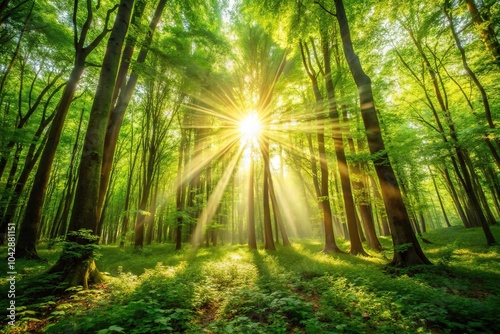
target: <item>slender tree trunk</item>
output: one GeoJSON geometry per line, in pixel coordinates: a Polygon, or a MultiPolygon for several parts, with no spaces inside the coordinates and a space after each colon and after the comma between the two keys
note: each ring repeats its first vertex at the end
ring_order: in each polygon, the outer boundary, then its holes
{"type": "Polygon", "coordinates": [[[249,175],[248,180],[248,244],[250,249],[257,249],[256,237],[255,228],[255,206],[254,183],[254,168],[255,170],[254,162],[254,158],[251,152],[251,159],[249,175]]]}
{"type": "Polygon", "coordinates": [[[342,0],[334,0],[336,11],[336,16],[339,23],[343,46],[344,54],[359,92],[361,112],[363,120],[367,133],[368,144],[372,155],[380,155],[374,162],[376,171],[380,181],[382,193],[391,229],[393,243],[395,247],[394,256],[391,264],[397,266],[405,266],[431,263],[424,254],[412,229],[409,217],[405,207],[396,177],[391,165],[382,139],[378,117],[376,112],[370,79],[363,70],[358,56],[354,52],[347,18],[342,0]],[[406,250],[399,250],[397,247],[409,245],[406,250]]]}
{"type": "MultiPolygon", "coordinates": [[[[205,195],[205,199],[206,203],[208,203],[211,195],[212,193],[212,162],[210,161],[206,168],[206,178],[205,195]]],[[[211,226],[210,227],[210,223],[208,220],[204,220],[204,221],[200,227],[201,230],[205,229],[206,231],[206,240],[207,248],[209,245],[209,233],[208,231],[211,226]]]]}
{"type": "Polygon", "coordinates": [[[269,150],[269,142],[267,138],[263,136],[261,144],[261,150],[263,158],[264,168],[263,198],[264,229],[264,248],[267,250],[276,250],[273,238],[273,234],[271,221],[271,217],[269,197],[269,188],[270,170],[269,163],[270,165],[269,150]]]}
{"type": "Polygon", "coordinates": [[[300,45],[303,63],[306,70],[311,81],[316,103],[316,119],[318,148],[321,177],[319,188],[320,192],[320,196],[318,200],[321,204],[323,215],[323,223],[325,238],[325,244],[323,252],[327,253],[336,252],[342,252],[338,247],[335,241],[335,237],[333,227],[333,221],[329,196],[328,182],[328,170],[325,147],[324,134],[324,120],[323,109],[321,106],[323,99],[320,92],[317,80],[317,75],[313,68],[310,60],[309,51],[306,43],[301,42],[300,45]],[[303,51],[305,47],[306,52],[303,51]]]}
{"type": "Polygon", "coordinates": [[[50,237],[52,239],[65,235],[67,229],[70,212],[74,197],[74,193],[77,181],[77,174],[75,177],[75,164],[80,146],[80,138],[84,114],[84,110],[81,110],[80,117],[76,137],[73,145],[71,157],[67,175],[65,188],[61,200],[61,214],[57,216],[51,230],[50,237]]]}
{"type": "Polygon", "coordinates": [[[176,243],[175,250],[181,250],[182,246],[182,234],[183,218],[182,216],[184,208],[184,200],[183,195],[184,193],[183,188],[185,187],[183,179],[183,165],[184,157],[183,157],[185,149],[184,146],[187,145],[184,133],[186,131],[182,131],[182,137],[181,142],[179,146],[178,171],[177,183],[176,192],[176,206],[177,216],[176,237],[175,239],[176,243]]]}
{"type": "MultiPolygon", "coordinates": [[[[52,120],[55,114],[53,113],[47,117],[47,110],[53,97],[66,84],[62,84],[54,89],[47,99],[41,113],[41,119],[35,132],[24,161],[23,168],[14,186],[14,179],[17,169],[22,146],[19,146],[19,152],[16,151],[9,176],[5,188],[7,194],[13,187],[14,190],[10,198],[7,196],[3,198],[0,195],[0,202],[7,202],[5,215],[0,215],[2,219],[0,226],[0,244],[2,244],[7,228],[7,224],[13,220],[16,211],[23,191],[30,175],[44,148],[47,141],[47,134],[44,135],[45,130],[52,120]],[[43,140],[39,139],[43,136],[43,140]]],[[[57,80],[62,74],[60,71],[46,86],[38,96],[35,102],[18,122],[17,129],[22,129],[30,117],[37,109],[40,104],[42,99],[51,87],[55,84],[57,80]]],[[[6,145],[8,147],[15,142],[11,141],[6,145]]]]}
{"type": "MultiPolygon", "coordinates": [[[[14,197],[14,193],[12,188],[15,186],[14,180],[18,170],[20,161],[20,157],[24,147],[25,146],[17,142],[16,147],[12,161],[7,179],[5,186],[5,194],[7,192],[6,205],[5,211],[3,209],[0,217],[2,220],[2,226],[4,220],[9,214],[10,208],[11,210],[11,205],[9,205],[9,197],[12,198],[14,197]],[[4,213],[5,212],[5,216],[4,213]]],[[[3,203],[0,203],[1,204],[3,207],[3,203]]],[[[14,211],[16,208],[14,206],[14,211]]]]}
{"type": "Polygon", "coordinates": [[[286,229],[284,224],[283,217],[280,210],[277,199],[274,187],[274,182],[273,182],[271,173],[269,173],[269,177],[268,181],[269,185],[270,196],[276,221],[278,225],[277,228],[276,234],[278,235],[278,229],[281,234],[283,243],[283,246],[291,246],[286,229]]]}
{"type": "Polygon", "coordinates": [[[491,225],[495,224],[496,222],[487,200],[481,184],[477,174],[475,170],[469,155],[466,155],[466,162],[467,166],[471,172],[470,171],[473,186],[476,191],[476,195],[484,211],[488,224],[491,225]]]}
{"type": "Polygon", "coordinates": [[[146,245],[151,245],[153,238],[153,234],[155,221],[156,209],[157,202],[158,186],[158,181],[157,179],[154,190],[152,198],[150,202],[150,210],[149,208],[150,215],[148,218],[148,223],[149,221],[148,227],[146,233],[146,237],[145,239],[146,245]]]}
{"type": "MultiPolygon", "coordinates": [[[[238,244],[245,244],[245,230],[244,226],[245,210],[246,205],[244,199],[245,198],[242,191],[238,191],[237,208],[237,226],[238,244]]],[[[237,188],[239,189],[243,189],[243,183],[241,173],[238,177],[238,181],[237,188]]],[[[248,225],[247,227],[247,236],[248,234],[248,225]]],[[[250,200],[248,197],[248,202],[250,202],[250,200]]],[[[248,190],[246,195],[248,196],[248,190]]],[[[250,177],[248,175],[248,180],[250,177]]],[[[247,185],[250,181],[249,179],[247,185]]]]}
{"type": "MultiPolygon", "coordinates": [[[[140,201],[139,206],[139,211],[137,214],[134,230],[134,244],[136,248],[142,248],[144,243],[144,230],[145,224],[148,219],[148,217],[152,212],[146,211],[150,195],[152,183],[152,180],[145,176],[145,184],[143,184],[142,192],[140,201]]],[[[149,166],[145,166],[146,170],[149,166]]]]}
{"type": "Polygon", "coordinates": [[[458,214],[459,214],[461,220],[465,227],[471,226],[470,225],[469,220],[460,201],[457,190],[456,189],[451,178],[451,175],[445,165],[443,169],[443,174],[445,178],[448,188],[458,214]]]}
{"type": "Polygon", "coordinates": [[[483,173],[484,175],[491,192],[493,198],[493,202],[497,212],[497,215],[500,216],[500,187],[499,180],[495,172],[491,166],[485,166],[485,168],[483,168],[483,173]]]}
{"type": "Polygon", "coordinates": [[[36,248],[36,237],[42,214],[43,205],[57,146],[62,132],[63,125],[77,86],[79,80],[84,71],[84,57],[78,55],[73,69],[64,90],[60,101],[57,107],[55,116],[49,131],[47,143],[43,150],[28,200],[26,207],[25,215],[20,228],[16,256],[19,258],[39,258],[36,248]]]}
{"type": "Polygon", "coordinates": [[[318,207],[320,213],[324,212],[323,211],[323,206],[321,200],[320,202],[321,196],[321,190],[319,185],[318,174],[318,170],[316,160],[317,159],[314,150],[312,141],[312,137],[310,133],[306,133],[306,136],[308,143],[310,159],[312,176],[314,188],[315,191],[313,195],[318,207]]]}
{"type": "Polygon", "coordinates": [[[127,180],[127,185],[125,199],[123,218],[122,222],[121,231],[121,235],[119,247],[122,248],[124,247],[126,239],[126,235],[128,231],[129,227],[128,228],[130,213],[129,215],[131,196],[133,185],[132,185],[135,166],[137,161],[140,145],[137,145],[136,149],[133,155],[134,139],[133,126],[130,140],[129,168],[127,180]]]}
{"type": "Polygon", "coordinates": [[[452,226],[450,222],[442,201],[441,196],[438,189],[435,178],[430,167],[431,166],[427,166],[428,169],[437,195],[439,204],[444,217],[447,228],[452,226]]]}
{"type": "Polygon", "coordinates": [[[373,196],[376,202],[375,205],[375,209],[379,216],[382,229],[380,230],[380,234],[383,236],[390,236],[391,234],[389,225],[386,217],[383,213],[383,210],[385,213],[385,210],[378,205],[377,204],[381,202],[383,206],[383,200],[379,190],[378,184],[377,183],[372,175],[368,175],[369,178],[372,186],[373,196]]]}
{"type": "Polygon", "coordinates": [[[449,134],[451,138],[451,143],[455,152],[455,156],[452,160],[454,167],[466,193],[469,212],[469,222],[473,225],[477,224],[482,226],[488,245],[497,244],[490,230],[479,200],[473,185],[473,177],[475,172],[473,168],[469,169],[467,165],[468,155],[464,149],[459,143],[455,126],[450,113],[447,102],[441,92],[438,81],[440,78],[432,67],[420,43],[415,36],[412,30],[407,30],[410,36],[418,50],[423,60],[425,69],[428,73],[431,79],[435,94],[449,130],[449,134]],[[456,167],[455,158],[460,168],[456,167]]]}

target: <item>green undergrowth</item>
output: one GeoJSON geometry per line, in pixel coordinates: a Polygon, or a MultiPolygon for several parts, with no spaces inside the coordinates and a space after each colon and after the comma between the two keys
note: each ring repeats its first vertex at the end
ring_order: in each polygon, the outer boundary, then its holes
{"type": "MultiPolygon", "coordinates": [[[[500,278],[499,246],[486,248],[481,229],[454,228],[434,230],[423,235],[433,244],[421,244],[434,265],[405,268],[389,268],[385,266],[391,256],[389,238],[381,238],[385,249],[382,253],[370,252],[371,257],[359,257],[346,254],[322,254],[322,242],[315,240],[295,241],[292,248],[278,247],[277,252],[251,251],[244,245],[201,248],[196,251],[188,247],[178,252],[173,251],[173,245],[152,245],[139,252],[129,248],[121,249],[116,246],[102,246],[97,264],[99,269],[108,273],[109,278],[106,284],[87,290],[73,288],[62,295],[46,296],[37,302],[19,306],[19,319],[15,328],[7,328],[4,332],[21,333],[25,331],[55,333],[352,333],[500,333],[497,314],[500,304],[500,278]]],[[[42,273],[57,257],[57,252],[42,245],[39,253],[49,259],[47,263],[17,261],[21,272],[19,284],[42,273]]],[[[493,233],[500,241],[500,227],[492,226],[493,233]]],[[[339,245],[347,250],[347,243],[339,240],[339,245]]]]}

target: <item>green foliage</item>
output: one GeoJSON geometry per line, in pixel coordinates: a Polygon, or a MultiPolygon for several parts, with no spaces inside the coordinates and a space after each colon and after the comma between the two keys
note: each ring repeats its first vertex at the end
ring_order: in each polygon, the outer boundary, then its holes
{"type": "Polygon", "coordinates": [[[263,332],[286,333],[292,329],[301,327],[303,328],[312,327],[319,322],[312,319],[315,319],[312,305],[296,294],[280,291],[268,293],[261,291],[257,288],[254,289],[243,287],[232,294],[225,302],[220,309],[221,315],[220,319],[210,326],[215,332],[226,332],[230,331],[241,332],[253,332],[251,330],[263,332]]]}
{"type": "MultiPolygon", "coordinates": [[[[173,245],[154,245],[147,249],[147,255],[134,253],[132,248],[119,249],[115,246],[102,246],[103,255],[97,262],[98,267],[112,273],[105,291],[100,288],[88,290],[77,287],[37,300],[23,298],[19,327],[27,328],[37,323],[50,323],[44,330],[49,333],[73,332],[98,333],[380,333],[498,333],[497,312],[500,302],[499,266],[498,260],[500,248],[484,246],[480,229],[453,228],[427,231],[423,236],[435,243],[422,245],[430,259],[438,265],[398,268],[397,272],[385,273],[383,269],[386,262],[382,254],[374,254],[370,257],[356,257],[345,254],[330,255],[321,253],[322,243],[315,240],[294,243],[293,248],[278,248],[277,252],[251,251],[245,246],[229,246],[172,252],[173,245]]],[[[54,277],[36,276],[36,281],[30,281],[29,287],[42,289],[54,277]]],[[[381,238],[385,247],[389,248],[391,241],[387,238],[381,238]]],[[[500,229],[492,225],[493,234],[499,235],[500,229]]],[[[26,266],[24,272],[35,273],[41,270],[29,270],[26,266]]],[[[42,245],[40,253],[50,252],[42,245]]],[[[28,264],[20,260],[19,267],[28,264]]],[[[28,282],[30,274],[21,280],[28,282]]],[[[35,294],[41,291],[25,290],[35,294]]]]}
{"type": "Polygon", "coordinates": [[[94,260],[99,258],[100,254],[98,253],[99,247],[96,243],[99,238],[98,236],[92,234],[91,230],[82,229],[78,231],[72,231],[68,232],[67,238],[64,244],[64,250],[61,254],[61,260],[71,262],[80,259],[90,260],[94,260]],[[73,241],[67,241],[69,240],[75,240],[73,241]]]}

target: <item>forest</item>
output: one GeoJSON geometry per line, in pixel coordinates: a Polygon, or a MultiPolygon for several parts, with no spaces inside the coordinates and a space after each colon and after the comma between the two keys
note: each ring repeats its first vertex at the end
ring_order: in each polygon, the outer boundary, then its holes
{"type": "Polygon", "coordinates": [[[2,333],[499,333],[500,283],[500,3],[495,0],[350,0],[0,0],[0,221],[2,333]]]}

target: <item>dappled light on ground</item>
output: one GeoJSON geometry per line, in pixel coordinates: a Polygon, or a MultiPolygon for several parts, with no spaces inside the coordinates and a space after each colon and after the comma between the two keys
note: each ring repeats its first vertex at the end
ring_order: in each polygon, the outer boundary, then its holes
{"type": "MultiPolygon", "coordinates": [[[[470,239],[454,243],[445,242],[450,233],[463,232],[459,229],[447,231],[437,230],[424,235],[435,243],[424,246],[435,265],[385,271],[385,254],[376,253],[369,257],[357,257],[344,254],[323,254],[321,241],[312,239],[293,243],[292,247],[279,247],[277,251],[249,250],[245,245],[187,248],[179,252],[173,252],[171,245],[154,245],[140,253],[128,247],[123,250],[115,246],[104,246],[101,251],[104,255],[97,265],[111,275],[104,288],[96,287],[84,295],[73,291],[66,297],[46,296],[53,304],[28,304],[20,326],[29,324],[37,318],[54,325],[46,329],[48,333],[75,332],[96,332],[104,329],[115,330],[119,328],[128,333],[160,333],[164,332],[207,333],[233,332],[244,333],[274,333],[278,332],[315,333],[335,332],[342,333],[446,332],[495,333],[498,328],[496,315],[500,299],[498,249],[474,246],[474,239],[481,237],[479,229],[470,233],[470,239]],[[125,261],[115,261],[117,255],[125,261]],[[69,296],[81,296],[79,300],[69,296]]],[[[24,273],[33,273],[39,269],[30,269],[34,263],[27,261],[21,265],[24,273]]],[[[58,254],[41,247],[40,251],[54,261],[58,254]]],[[[383,240],[384,247],[390,247],[390,240],[383,240]]],[[[494,233],[499,234],[500,230],[494,227],[494,233]]]]}

